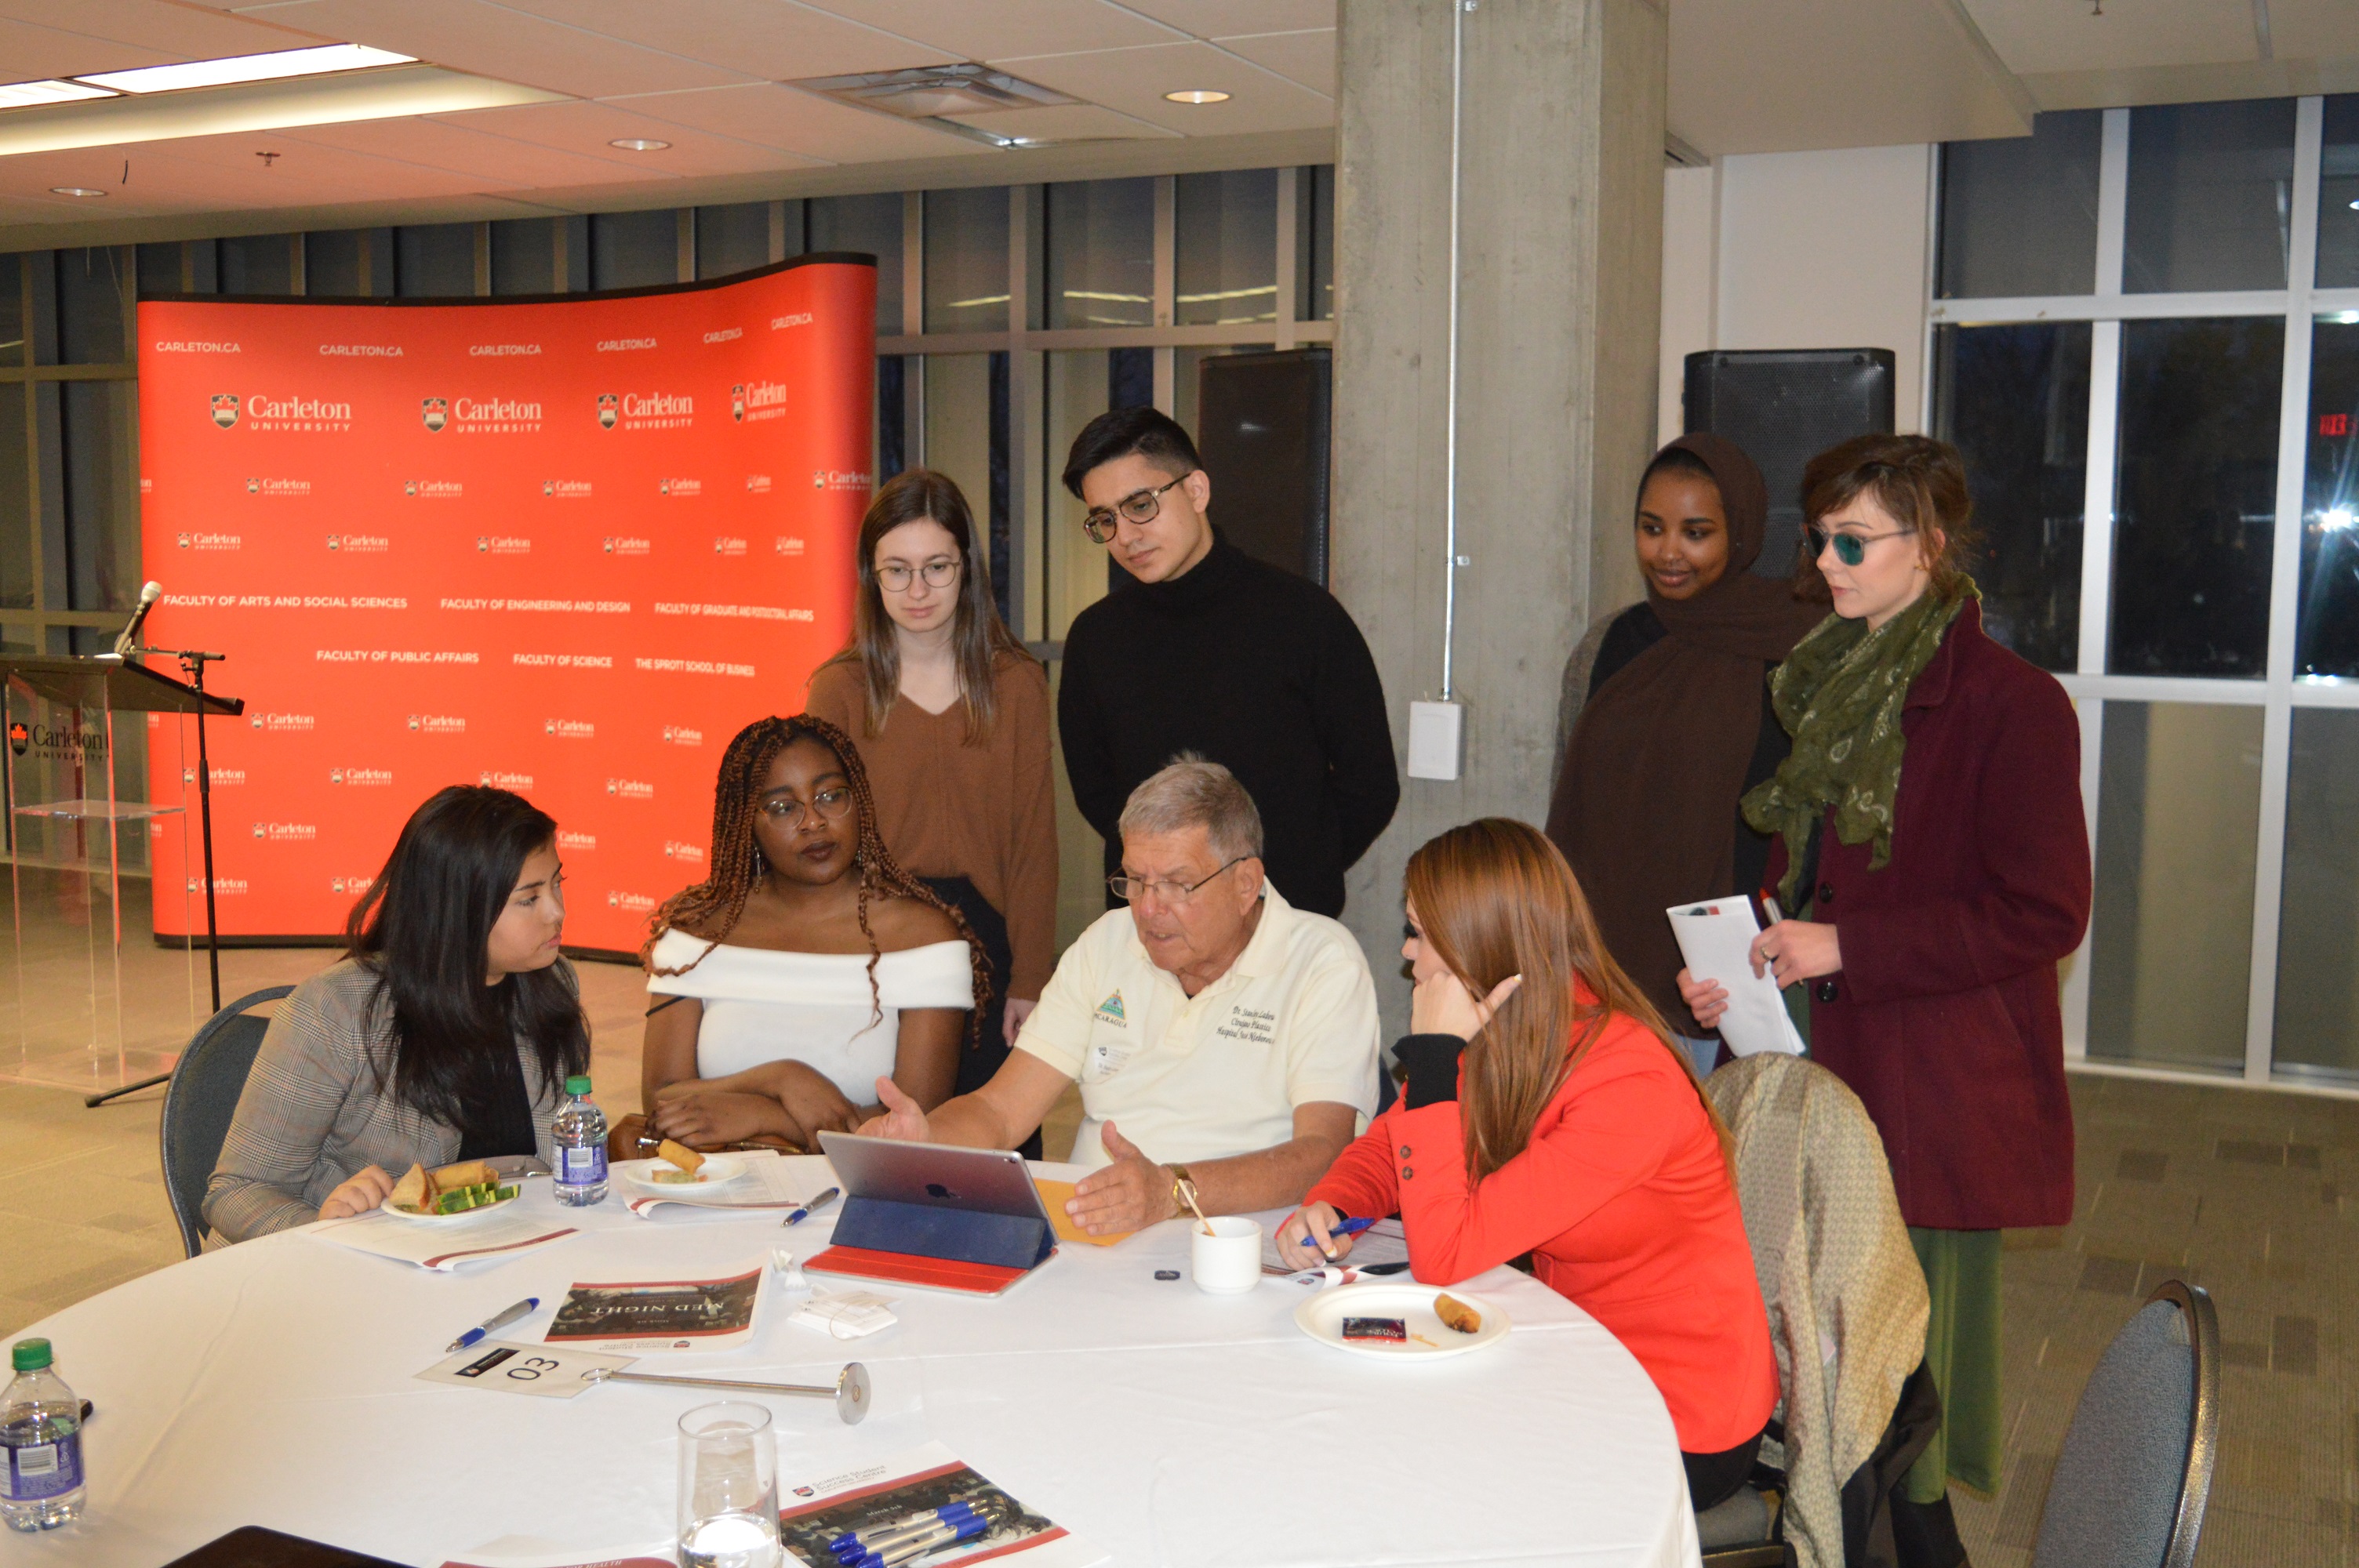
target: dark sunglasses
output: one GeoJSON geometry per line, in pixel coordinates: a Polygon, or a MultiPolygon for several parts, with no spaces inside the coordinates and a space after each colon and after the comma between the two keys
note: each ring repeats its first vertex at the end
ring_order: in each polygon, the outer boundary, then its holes
{"type": "Polygon", "coordinates": [[[1899,529],[1878,535],[1862,535],[1832,532],[1812,524],[1808,530],[1813,559],[1832,547],[1838,561],[1845,567],[1856,568],[1864,562],[1867,545],[1880,540],[1914,535],[1915,529],[1899,529]]]}

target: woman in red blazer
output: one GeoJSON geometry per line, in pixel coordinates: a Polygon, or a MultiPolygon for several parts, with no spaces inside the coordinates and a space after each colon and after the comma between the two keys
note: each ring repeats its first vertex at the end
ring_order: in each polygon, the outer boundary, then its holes
{"type": "MultiPolygon", "coordinates": [[[[1926,437],[1860,437],[1814,459],[1804,479],[1805,504],[1835,614],[1799,643],[1774,682],[1776,708],[1796,741],[1789,762],[1745,802],[1754,825],[1780,836],[1768,872],[1790,912],[1754,942],[1754,968],[1810,986],[1810,1054],[1858,1094],[1881,1130],[1902,1211],[1933,1292],[1927,1356],[1945,1407],[1943,1431],[1908,1477],[1908,1500],[1928,1514],[1896,1509],[1896,1528],[1948,1539],[1947,1477],[1995,1493],[2000,1482],[1999,1230],[2067,1224],[2074,1209],[2073,1124],[2064,1078],[2057,964],[2079,946],[2091,911],[2092,865],[2080,789],[2079,724],[2061,686],[1984,634],[1968,559],[1972,503],[1959,453],[1926,437]]],[[[1725,988],[1682,972],[1680,985],[1700,1019],[1725,1010],[1725,988]]]]}
{"type": "Polygon", "coordinates": [[[1650,1374],[1670,1413],[1697,1509],[1723,1500],[1743,1482],[1778,1396],[1777,1367],[1720,1124],[1653,1006],[1603,948],[1587,903],[1564,857],[1537,828],[1490,817],[1449,830],[1417,851],[1406,872],[1415,1033],[1397,1049],[1410,1070],[1403,1098],[1342,1154],[1277,1234],[1281,1255],[1313,1264],[1349,1252],[1349,1238],[1312,1247],[1306,1236],[1327,1237],[1342,1215],[1401,1215],[1416,1277],[1451,1284],[1530,1252],[1537,1278],[1582,1307],[1616,1336],[1650,1374]]]}

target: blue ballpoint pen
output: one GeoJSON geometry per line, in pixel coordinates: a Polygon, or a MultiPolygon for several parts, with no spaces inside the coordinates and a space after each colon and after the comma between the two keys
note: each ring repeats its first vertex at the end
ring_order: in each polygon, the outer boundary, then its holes
{"type": "Polygon", "coordinates": [[[812,1214],[832,1203],[840,1195],[840,1188],[831,1186],[816,1196],[812,1200],[790,1212],[782,1222],[782,1226],[792,1227],[806,1219],[812,1214]]]}
{"type": "Polygon", "coordinates": [[[446,1354],[454,1353],[468,1348],[489,1335],[527,1315],[538,1307],[538,1298],[528,1297],[496,1314],[479,1326],[468,1330],[447,1347],[446,1354]]]}

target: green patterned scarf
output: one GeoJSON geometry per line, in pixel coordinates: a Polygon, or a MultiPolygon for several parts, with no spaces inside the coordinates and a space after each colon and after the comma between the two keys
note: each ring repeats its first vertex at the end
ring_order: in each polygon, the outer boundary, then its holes
{"type": "Polygon", "coordinates": [[[1874,839],[1870,869],[1882,869],[1890,859],[1894,804],[1906,747],[1901,719],[1908,688],[1938,652],[1948,628],[1969,598],[1980,599],[1972,579],[1962,577],[1946,592],[1930,589],[1877,630],[1868,631],[1864,621],[1829,616],[1797,645],[1770,678],[1774,709],[1793,740],[1792,752],[1774,777],[1745,795],[1740,806],[1746,819],[1758,832],[1777,834],[1785,843],[1788,866],[1778,892],[1789,913],[1797,912],[1796,888],[1813,828],[1832,806],[1838,839],[1854,845],[1874,839]]]}

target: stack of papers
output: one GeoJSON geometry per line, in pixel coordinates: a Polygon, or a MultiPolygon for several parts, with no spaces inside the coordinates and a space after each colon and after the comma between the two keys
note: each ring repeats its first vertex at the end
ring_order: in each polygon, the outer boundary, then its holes
{"type": "Polygon", "coordinates": [[[455,1224],[424,1224],[377,1212],[343,1219],[315,1223],[307,1233],[350,1249],[409,1263],[436,1271],[450,1272],[465,1262],[505,1260],[578,1234],[576,1228],[557,1220],[509,1211],[455,1224]]]}
{"type": "Polygon", "coordinates": [[[1807,1053],[1772,974],[1755,975],[1750,959],[1751,944],[1762,929],[1749,899],[1740,896],[1677,906],[1666,911],[1690,976],[1717,982],[1728,991],[1730,1000],[1717,1026],[1734,1055],[1743,1057],[1769,1051],[1801,1056],[1807,1053]]]}

